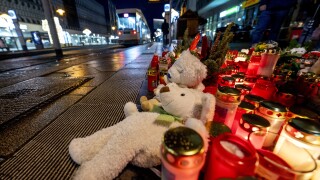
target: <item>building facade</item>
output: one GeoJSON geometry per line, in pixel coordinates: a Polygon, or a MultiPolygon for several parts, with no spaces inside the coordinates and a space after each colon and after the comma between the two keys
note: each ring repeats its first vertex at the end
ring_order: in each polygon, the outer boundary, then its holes
{"type": "MultiPolygon", "coordinates": [[[[105,10],[103,6],[94,0],[50,0],[52,13],[55,18],[55,23],[57,27],[60,43],[64,46],[72,46],[92,44],[108,44],[108,39],[107,37],[110,31],[108,30],[107,21],[109,14],[105,14],[105,10]],[[57,13],[58,8],[64,10],[64,14],[57,13]]],[[[28,48],[29,49],[35,49],[36,47],[32,37],[31,32],[37,31],[41,36],[44,48],[51,47],[50,33],[48,33],[48,29],[41,0],[0,0],[0,37],[5,40],[5,41],[11,50],[20,50],[22,49],[14,26],[11,19],[8,16],[8,10],[14,10],[28,48]]]]}

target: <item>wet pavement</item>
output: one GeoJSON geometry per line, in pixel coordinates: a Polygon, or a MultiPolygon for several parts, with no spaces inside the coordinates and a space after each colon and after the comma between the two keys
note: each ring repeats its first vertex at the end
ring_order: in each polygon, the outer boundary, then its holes
{"type": "MultiPolygon", "coordinates": [[[[124,49],[105,49],[95,50],[80,56],[69,56],[64,59],[56,60],[45,55],[33,59],[26,58],[10,60],[20,62],[10,66],[9,60],[0,61],[0,100],[4,102],[0,104],[0,110],[5,109],[7,113],[4,117],[1,113],[0,136],[0,179],[70,179],[73,173],[78,167],[70,158],[68,152],[68,145],[73,138],[89,135],[99,130],[119,122],[124,118],[123,107],[126,102],[131,101],[138,103],[140,95],[153,95],[147,91],[146,72],[154,52],[161,52],[161,44],[154,44],[152,46],[146,45],[124,49]],[[13,101],[19,101],[23,105],[19,108],[27,111],[18,111],[11,109],[13,101]],[[18,114],[25,114],[23,117],[18,114]],[[29,109],[34,109],[30,113],[29,109]]],[[[139,179],[160,179],[150,170],[128,165],[118,179],[134,178],[139,179]]]]}

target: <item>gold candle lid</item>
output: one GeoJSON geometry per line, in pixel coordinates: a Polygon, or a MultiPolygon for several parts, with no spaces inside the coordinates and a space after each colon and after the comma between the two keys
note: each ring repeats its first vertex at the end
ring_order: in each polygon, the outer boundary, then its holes
{"type": "Polygon", "coordinates": [[[287,116],[289,118],[297,118],[295,117],[303,118],[307,118],[315,120],[319,118],[318,115],[318,114],[311,110],[305,107],[297,105],[292,105],[294,106],[289,107],[289,110],[287,116]]]}
{"type": "Polygon", "coordinates": [[[203,151],[203,147],[204,143],[202,137],[194,130],[190,128],[184,127],[178,127],[168,130],[164,135],[163,143],[164,145],[166,150],[172,154],[176,156],[181,156],[179,155],[187,156],[191,156],[198,153],[203,151]]]}
{"type": "Polygon", "coordinates": [[[313,145],[317,145],[320,146],[320,123],[317,122],[310,119],[304,118],[293,118],[288,121],[286,126],[285,127],[285,131],[292,137],[296,139],[313,145]]]}
{"type": "Polygon", "coordinates": [[[239,126],[243,129],[248,132],[260,131],[264,130],[266,131],[269,126],[270,128],[270,122],[266,119],[261,116],[254,114],[243,114],[239,122],[239,126]]]}
{"type": "Polygon", "coordinates": [[[259,106],[258,109],[259,112],[267,116],[271,117],[275,119],[282,119],[286,118],[287,114],[287,110],[286,107],[279,103],[271,101],[262,101],[259,106]]]}
{"type": "Polygon", "coordinates": [[[254,105],[248,102],[242,101],[241,102],[238,106],[238,108],[240,108],[244,110],[246,110],[247,114],[249,111],[250,113],[254,111],[255,107],[254,105]]]}
{"type": "Polygon", "coordinates": [[[204,143],[202,137],[194,130],[190,128],[184,127],[175,127],[177,128],[170,129],[164,134],[163,143],[161,147],[161,153],[164,160],[173,166],[177,168],[184,169],[189,169],[201,166],[203,165],[205,160],[204,151],[204,143]]]}
{"type": "Polygon", "coordinates": [[[240,101],[240,99],[241,91],[235,88],[233,88],[226,86],[221,86],[223,87],[218,87],[218,89],[216,94],[216,98],[217,98],[225,102],[232,103],[239,103],[240,101]]]}
{"type": "Polygon", "coordinates": [[[263,98],[263,97],[255,95],[249,94],[248,94],[244,96],[244,100],[242,100],[248,102],[252,104],[257,108],[259,107],[260,102],[261,102],[266,99],[263,98]]]}

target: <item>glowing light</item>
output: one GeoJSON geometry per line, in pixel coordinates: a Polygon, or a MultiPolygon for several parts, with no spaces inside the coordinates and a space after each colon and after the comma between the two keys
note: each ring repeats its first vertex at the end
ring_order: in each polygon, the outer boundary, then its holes
{"type": "Polygon", "coordinates": [[[61,9],[57,9],[56,12],[61,16],[63,16],[65,12],[65,10],[61,9]]]}
{"type": "Polygon", "coordinates": [[[124,13],[124,17],[127,17],[125,18],[129,17],[129,14],[128,13],[124,13]]]}
{"type": "Polygon", "coordinates": [[[83,32],[85,35],[89,36],[91,33],[92,32],[88,29],[84,29],[83,32]]]}

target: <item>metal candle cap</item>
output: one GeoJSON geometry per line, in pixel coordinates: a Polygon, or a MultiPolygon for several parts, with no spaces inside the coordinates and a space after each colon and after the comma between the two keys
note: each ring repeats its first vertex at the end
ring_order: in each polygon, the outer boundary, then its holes
{"type": "Polygon", "coordinates": [[[319,118],[318,115],[318,114],[311,110],[305,107],[297,105],[296,105],[289,107],[289,111],[287,115],[288,118],[297,118],[295,117],[304,118],[309,118],[315,120],[319,118]]]}
{"type": "Polygon", "coordinates": [[[254,105],[256,108],[259,107],[260,101],[261,103],[264,99],[265,101],[265,99],[259,96],[254,95],[250,94],[248,94],[244,96],[244,101],[248,102],[254,105]]]}
{"type": "Polygon", "coordinates": [[[205,159],[204,152],[204,143],[202,138],[195,130],[185,127],[175,127],[177,128],[169,129],[164,135],[163,142],[161,148],[161,154],[165,161],[176,168],[183,169],[190,169],[197,168],[201,167],[204,163],[205,159]]]}
{"type": "Polygon", "coordinates": [[[293,118],[291,119],[290,119],[285,127],[285,131],[292,137],[298,140],[311,144],[316,145],[320,145],[320,123],[317,122],[310,119],[302,118],[293,118]]]}
{"type": "Polygon", "coordinates": [[[203,151],[203,147],[204,143],[202,137],[194,130],[190,128],[184,127],[178,127],[168,130],[164,135],[163,143],[164,145],[166,150],[170,152],[172,154],[176,156],[180,156],[181,155],[186,156],[190,156],[198,153],[202,151],[203,151]]]}
{"type": "Polygon", "coordinates": [[[222,86],[224,87],[219,87],[216,95],[216,98],[220,99],[222,101],[230,103],[239,103],[240,101],[240,97],[241,91],[235,88],[231,88],[227,86],[222,86]]]}
{"type": "Polygon", "coordinates": [[[286,118],[287,114],[287,110],[286,107],[279,103],[271,101],[262,101],[259,106],[258,109],[259,112],[267,116],[272,117],[276,119],[281,119],[286,118]]]}
{"type": "Polygon", "coordinates": [[[243,114],[241,120],[240,118],[239,124],[241,128],[248,132],[252,132],[260,130],[266,130],[269,126],[270,128],[270,122],[266,119],[261,116],[254,114],[243,114]]]}

